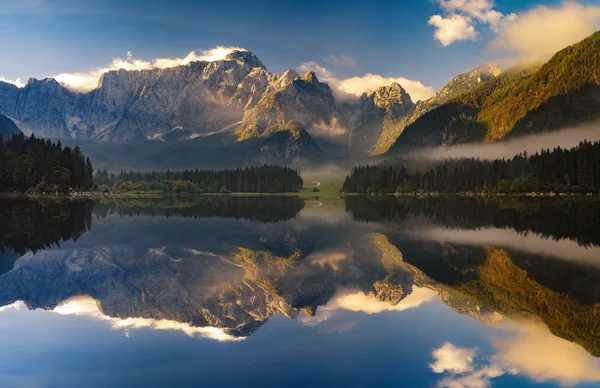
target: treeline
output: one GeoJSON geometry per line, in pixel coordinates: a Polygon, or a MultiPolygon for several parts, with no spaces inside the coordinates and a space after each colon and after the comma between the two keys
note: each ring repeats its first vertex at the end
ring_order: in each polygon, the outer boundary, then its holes
{"type": "MultiPolygon", "coordinates": [[[[91,229],[94,201],[85,200],[50,202],[41,202],[24,199],[5,199],[0,207],[0,253],[9,250],[21,255],[29,251],[35,252],[39,250],[51,248],[69,240],[77,241],[84,234],[91,229]]],[[[0,262],[0,268],[5,266],[0,262]]]]}
{"type": "Polygon", "coordinates": [[[295,218],[304,207],[304,201],[295,196],[277,196],[273,197],[255,196],[200,196],[191,198],[172,198],[150,199],[146,198],[142,200],[132,199],[119,199],[114,202],[99,202],[94,206],[93,213],[98,218],[105,218],[110,215],[116,214],[122,217],[147,216],[156,217],[178,217],[198,219],[230,219],[256,221],[266,223],[273,223],[285,221],[295,218]]]}
{"type": "Polygon", "coordinates": [[[16,191],[20,192],[33,191],[41,193],[53,193],[57,192],[64,193],[72,189],[83,190],[90,190],[93,185],[93,168],[90,160],[85,158],[78,147],[72,149],[68,147],[63,148],[60,142],[54,143],[50,141],[37,138],[33,135],[28,137],[21,133],[6,140],[0,139],[0,191],[16,191]]]}
{"type": "Polygon", "coordinates": [[[287,167],[265,165],[260,167],[252,167],[241,169],[209,170],[196,170],[153,172],[126,172],[122,171],[118,174],[110,174],[105,170],[99,170],[94,177],[94,182],[103,190],[146,192],[150,191],[176,194],[181,193],[226,193],[233,192],[256,193],[281,193],[298,191],[304,183],[298,171],[287,167]]]}
{"type": "Polygon", "coordinates": [[[600,201],[595,197],[577,197],[543,198],[504,196],[489,198],[453,196],[427,196],[423,198],[417,198],[410,196],[344,196],[345,209],[355,221],[385,224],[393,224],[395,229],[403,226],[409,229],[412,225],[409,221],[422,217],[449,228],[469,229],[494,228],[505,229],[509,228],[524,234],[531,232],[539,234],[543,238],[558,240],[567,238],[583,246],[600,246],[600,236],[595,227],[600,224],[600,201]]]}
{"type": "Polygon", "coordinates": [[[475,192],[523,193],[532,192],[574,192],[579,193],[600,192],[600,142],[583,141],[576,148],[566,149],[558,147],[551,151],[545,150],[528,157],[527,153],[520,154],[511,159],[500,159],[492,161],[469,159],[447,160],[427,169],[423,173],[418,169],[410,169],[402,165],[359,166],[354,169],[344,182],[343,191],[347,193],[403,193],[420,191],[431,192],[446,192],[453,193],[470,191],[475,192]]]}

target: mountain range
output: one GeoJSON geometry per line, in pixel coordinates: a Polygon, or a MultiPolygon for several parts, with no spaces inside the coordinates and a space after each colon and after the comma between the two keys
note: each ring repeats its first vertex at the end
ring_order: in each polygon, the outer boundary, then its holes
{"type": "MultiPolygon", "coordinates": [[[[292,69],[279,74],[269,72],[258,58],[250,51],[233,51],[223,59],[211,62],[199,61],[169,68],[136,71],[118,70],[103,73],[95,89],[85,93],[73,91],[50,77],[43,80],[30,79],[23,88],[0,81],[0,113],[13,121],[23,132],[79,144],[94,162],[106,165],[137,166],[151,163],[173,167],[232,165],[259,163],[289,163],[300,160],[318,161],[364,157],[398,152],[413,147],[448,145],[470,142],[490,142],[521,135],[539,133],[599,118],[600,32],[581,42],[562,50],[541,67],[516,67],[503,71],[498,65],[486,64],[456,77],[429,100],[415,102],[401,85],[396,83],[368,91],[358,98],[337,99],[329,85],[319,80],[313,71],[301,76],[292,69]]],[[[9,120],[2,118],[2,134],[15,132],[9,120]]]]}

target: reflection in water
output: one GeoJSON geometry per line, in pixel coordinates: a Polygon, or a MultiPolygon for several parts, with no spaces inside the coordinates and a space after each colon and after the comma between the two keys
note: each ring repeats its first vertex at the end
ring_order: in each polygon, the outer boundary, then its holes
{"type": "Polygon", "coordinates": [[[248,197],[232,196],[201,196],[189,198],[133,199],[118,199],[113,201],[99,203],[94,206],[94,214],[98,217],[105,217],[110,214],[117,214],[121,216],[149,216],[182,217],[198,219],[207,218],[229,218],[265,222],[265,223],[285,221],[297,216],[304,206],[304,202],[300,198],[291,196],[252,196],[248,197]]]}
{"type": "Polygon", "coordinates": [[[36,251],[58,245],[62,242],[70,240],[76,240],[91,228],[91,212],[94,205],[92,201],[60,201],[47,203],[20,199],[9,200],[2,199],[0,209],[0,252],[9,249],[19,254],[23,254],[28,251],[36,251]]]}
{"type": "Polygon", "coordinates": [[[150,328],[154,330],[176,331],[180,331],[191,337],[200,337],[212,339],[220,342],[244,340],[244,337],[235,337],[227,334],[223,329],[214,327],[194,327],[189,324],[166,319],[140,318],[127,318],[109,317],[102,312],[97,301],[87,296],[82,296],[69,299],[53,309],[54,312],[63,315],[70,315],[85,316],[104,321],[108,321],[115,330],[124,330],[128,336],[131,329],[150,328]]]}
{"type": "MultiPolygon", "coordinates": [[[[600,366],[594,356],[600,356],[600,277],[598,237],[571,218],[583,217],[584,224],[598,219],[600,205],[597,201],[502,200],[385,198],[380,202],[364,196],[344,199],[350,218],[339,207],[304,207],[302,200],[291,197],[205,197],[192,204],[175,201],[157,203],[43,204],[20,204],[12,212],[13,227],[3,223],[2,243],[6,250],[0,283],[0,313],[23,307],[48,310],[63,316],[86,316],[127,334],[136,329],[182,332],[191,337],[234,343],[254,333],[275,315],[299,319],[301,326],[338,334],[358,331],[356,321],[337,322],[350,312],[382,319],[387,314],[445,306],[494,332],[483,339],[489,350],[452,341],[441,342],[429,351],[428,369],[441,387],[484,387],[501,378],[526,376],[534,382],[553,381],[566,385],[600,381],[600,366]],[[50,229],[36,236],[33,218],[52,221],[50,229]]],[[[444,322],[439,322],[436,330],[444,334],[444,322]]]]}
{"type": "Polygon", "coordinates": [[[558,239],[569,238],[583,245],[600,245],[600,236],[596,229],[600,222],[600,201],[593,199],[583,200],[545,198],[502,197],[494,199],[441,197],[428,197],[424,198],[404,197],[397,198],[388,196],[372,198],[367,196],[348,196],[344,198],[347,210],[356,221],[402,224],[415,217],[423,217],[448,227],[469,229],[486,228],[512,229],[519,233],[533,232],[545,238],[558,239]]]}

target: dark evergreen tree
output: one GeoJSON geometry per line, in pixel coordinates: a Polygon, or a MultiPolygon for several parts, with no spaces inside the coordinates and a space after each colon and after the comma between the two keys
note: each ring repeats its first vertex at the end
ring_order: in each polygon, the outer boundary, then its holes
{"type": "Polygon", "coordinates": [[[473,159],[460,159],[443,161],[427,168],[423,174],[418,168],[408,168],[406,162],[395,165],[359,166],[355,168],[344,182],[343,191],[349,193],[381,193],[425,191],[430,192],[496,191],[509,193],[538,192],[560,192],[597,193],[600,189],[600,142],[583,141],[575,148],[566,150],[560,147],[530,155],[525,152],[509,160],[501,159],[492,161],[473,159]]]}

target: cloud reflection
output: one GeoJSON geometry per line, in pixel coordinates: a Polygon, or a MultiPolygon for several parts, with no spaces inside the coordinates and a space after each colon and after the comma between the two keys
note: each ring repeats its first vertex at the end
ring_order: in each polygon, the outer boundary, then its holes
{"type": "Polygon", "coordinates": [[[455,229],[440,227],[432,227],[425,229],[418,229],[411,232],[414,237],[430,241],[445,242],[477,246],[489,245],[496,247],[508,248],[540,255],[549,256],[565,260],[577,261],[584,264],[599,266],[600,247],[596,246],[588,247],[581,246],[577,242],[566,239],[558,240],[549,239],[535,233],[521,234],[512,229],[483,228],[475,230],[467,229],[455,229]]]}
{"type": "Polygon", "coordinates": [[[534,322],[508,322],[504,328],[508,336],[491,341],[496,354],[478,361],[476,349],[458,347],[448,342],[432,352],[434,361],[430,366],[433,372],[448,374],[438,382],[437,386],[445,388],[481,388],[490,387],[492,379],[508,374],[521,374],[537,382],[557,382],[563,386],[572,386],[583,383],[600,382],[600,360],[595,358],[578,345],[553,335],[542,323],[534,322]]]}
{"type": "Polygon", "coordinates": [[[148,328],[155,330],[172,331],[180,331],[191,337],[198,338],[207,338],[221,342],[242,341],[246,337],[236,337],[229,334],[223,329],[214,327],[193,327],[188,324],[170,320],[160,320],[149,318],[127,318],[123,319],[106,316],[101,311],[97,301],[88,296],[82,296],[71,298],[55,308],[53,312],[63,315],[85,316],[102,321],[108,321],[114,330],[123,330],[128,337],[130,330],[148,328]]]}

